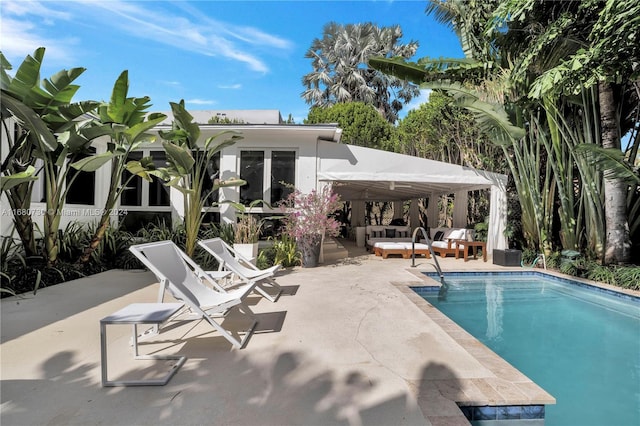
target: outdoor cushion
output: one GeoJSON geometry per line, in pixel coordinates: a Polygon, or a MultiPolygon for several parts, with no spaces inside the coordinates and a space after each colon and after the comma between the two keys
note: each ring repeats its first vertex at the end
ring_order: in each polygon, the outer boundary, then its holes
{"type": "Polygon", "coordinates": [[[386,228],[385,231],[385,238],[395,238],[396,236],[396,230],[393,228],[386,228]]]}
{"type": "Polygon", "coordinates": [[[407,231],[402,231],[396,230],[396,232],[395,237],[400,238],[405,238],[409,237],[409,232],[407,231]]]}
{"type": "Polygon", "coordinates": [[[457,229],[450,232],[448,237],[446,238],[451,239],[455,239],[455,240],[459,239],[463,239],[463,238],[465,231],[460,229],[457,229]]]}
{"type": "Polygon", "coordinates": [[[442,231],[437,231],[434,237],[434,241],[442,241],[444,236],[444,232],[442,231]]]}
{"type": "Polygon", "coordinates": [[[372,233],[372,238],[383,238],[384,235],[382,230],[378,231],[377,230],[373,230],[372,233]]]}

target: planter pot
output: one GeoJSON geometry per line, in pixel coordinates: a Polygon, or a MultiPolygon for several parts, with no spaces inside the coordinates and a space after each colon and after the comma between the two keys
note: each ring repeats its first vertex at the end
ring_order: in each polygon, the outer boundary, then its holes
{"type": "Polygon", "coordinates": [[[241,255],[255,264],[257,258],[258,252],[258,243],[253,243],[249,244],[233,244],[234,249],[237,253],[241,255]]]}
{"type": "Polygon", "coordinates": [[[302,248],[302,266],[306,268],[317,267],[319,259],[321,250],[322,241],[317,241],[319,242],[315,244],[310,246],[306,246],[302,248]]]}

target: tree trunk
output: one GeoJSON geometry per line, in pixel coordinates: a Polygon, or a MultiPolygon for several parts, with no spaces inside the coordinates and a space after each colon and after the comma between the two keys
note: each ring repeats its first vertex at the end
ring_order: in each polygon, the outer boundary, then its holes
{"type": "Polygon", "coordinates": [[[27,182],[12,188],[7,192],[7,196],[11,208],[13,212],[13,216],[15,227],[22,244],[26,257],[37,256],[37,251],[34,231],[34,227],[30,211],[30,193],[27,182]]]}
{"type": "Polygon", "coordinates": [[[78,258],[77,264],[84,264],[88,262],[92,254],[100,244],[105,234],[107,229],[110,225],[110,215],[106,213],[102,215],[102,216],[98,226],[92,238],[90,243],[83,249],[83,252],[79,259],[78,258]]]}
{"type": "MultiPolygon", "coordinates": [[[[615,178],[609,170],[604,170],[604,193],[606,237],[604,259],[604,264],[619,264],[629,262],[631,251],[630,237],[626,207],[627,183],[615,178]]],[[[613,87],[610,83],[599,82],[599,99],[601,130],[602,134],[601,138],[603,148],[610,148],[621,149],[613,87]]]]}
{"type": "Polygon", "coordinates": [[[52,211],[45,212],[44,221],[45,236],[44,241],[44,252],[45,258],[49,267],[56,264],[59,250],[58,231],[61,217],[59,211],[52,209],[47,209],[52,211]]]}

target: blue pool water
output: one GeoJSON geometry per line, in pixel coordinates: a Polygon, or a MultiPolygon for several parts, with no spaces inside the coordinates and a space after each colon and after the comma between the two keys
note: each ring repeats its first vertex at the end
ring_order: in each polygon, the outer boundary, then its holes
{"type": "Polygon", "coordinates": [[[617,297],[604,292],[538,273],[457,274],[446,274],[446,292],[430,287],[414,288],[416,292],[555,397],[557,404],[546,406],[545,425],[640,426],[640,300],[632,297],[617,297]]]}

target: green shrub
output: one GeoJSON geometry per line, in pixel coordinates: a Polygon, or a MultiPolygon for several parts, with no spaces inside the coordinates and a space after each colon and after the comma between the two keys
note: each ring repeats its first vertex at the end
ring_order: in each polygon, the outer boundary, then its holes
{"type": "Polygon", "coordinates": [[[259,251],[256,261],[256,266],[261,269],[265,269],[270,267],[274,265],[275,251],[273,247],[269,247],[259,251]]]}
{"type": "Polygon", "coordinates": [[[228,244],[232,245],[235,239],[235,230],[233,224],[221,224],[217,226],[217,230],[218,234],[215,236],[219,237],[228,244]]]}
{"type": "Polygon", "coordinates": [[[538,254],[534,249],[528,248],[523,248],[522,253],[522,263],[527,266],[532,264],[536,258],[537,258],[538,254]]]}
{"type": "Polygon", "coordinates": [[[279,239],[275,239],[273,245],[274,253],[274,264],[280,264],[284,267],[289,267],[301,265],[301,255],[296,243],[292,237],[283,234],[279,239]]]}
{"type": "Polygon", "coordinates": [[[597,262],[592,261],[588,263],[586,272],[585,277],[591,280],[603,283],[614,285],[616,281],[614,271],[612,268],[598,264],[597,262]]]}
{"type": "MultiPolygon", "coordinates": [[[[26,259],[21,251],[21,247],[17,240],[13,238],[13,229],[10,236],[2,236],[0,242],[0,260],[1,264],[0,279],[0,293],[3,297],[8,296],[15,295],[15,281],[18,276],[17,273],[18,267],[27,267],[26,259]]],[[[33,282],[33,288],[34,294],[40,283],[39,278],[33,282]]]]}
{"type": "Polygon", "coordinates": [[[613,268],[613,273],[615,281],[615,284],[621,287],[636,290],[640,290],[640,266],[621,266],[613,268]]]}
{"type": "Polygon", "coordinates": [[[561,261],[561,256],[560,252],[553,252],[548,256],[546,258],[546,263],[548,268],[551,269],[560,269],[561,261]]]}
{"type": "Polygon", "coordinates": [[[488,218],[484,222],[480,222],[474,225],[473,230],[474,228],[475,234],[475,240],[479,241],[483,241],[485,242],[487,241],[488,233],[488,218]]]}

